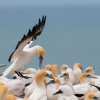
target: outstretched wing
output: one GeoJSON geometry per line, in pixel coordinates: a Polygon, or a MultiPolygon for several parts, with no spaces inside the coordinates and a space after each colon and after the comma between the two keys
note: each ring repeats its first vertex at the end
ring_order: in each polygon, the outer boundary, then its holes
{"type": "Polygon", "coordinates": [[[41,21],[39,18],[38,24],[35,25],[32,29],[32,31],[30,28],[27,35],[23,35],[23,37],[18,43],[15,49],[9,57],[8,61],[11,62],[9,61],[14,61],[17,57],[23,50],[23,49],[27,44],[29,46],[32,42],[30,41],[34,41],[37,37],[38,36],[40,35],[45,25],[46,20],[46,16],[43,16],[41,21]]]}

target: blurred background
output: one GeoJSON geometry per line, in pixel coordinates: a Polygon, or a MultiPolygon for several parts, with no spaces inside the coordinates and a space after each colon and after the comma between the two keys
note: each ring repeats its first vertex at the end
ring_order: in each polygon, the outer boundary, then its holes
{"type": "MultiPolygon", "coordinates": [[[[59,66],[59,70],[62,64],[67,64],[71,67],[73,67],[73,64],[77,62],[81,63],[84,69],[89,66],[91,66],[95,67],[95,71],[98,75],[100,71],[100,0],[48,0],[50,1],[44,0],[15,0],[17,1],[11,0],[1,0],[0,3],[0,63],[3,64],[7,64],[6,68],[1,68],[3,72],[11,63],[7,61],[10,55],[14,50],[18,42],[19,41],[20,41],[24,34],[27,34],[29,29],[32,29],[33,26],[38,23],[38,19],[45,15],[47,16],[46,24],[42,33],[37,39],[31,46],[38,45],[39,45],[43,46],[46,52],[46,53],[42,66],[43,67],[47,64],[56,64],[59,66]]],[[[37,56],[29,62],[29,63],[23,70],[27,68],[28,67],[33,67],[37,69],[39,68],[39,60],[37,56]]]]}

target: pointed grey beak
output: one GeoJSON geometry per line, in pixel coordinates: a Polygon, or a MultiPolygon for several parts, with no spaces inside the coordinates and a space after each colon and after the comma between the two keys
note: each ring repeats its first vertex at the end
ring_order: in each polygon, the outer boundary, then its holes
{"type": "Polygon", "coordinates": [[[50,80],[49,82],[44,85],[47,85],[56,83],[54,80],[50,80]]]}
{"type": "Polygon", "coordinates": [[[42,64],[43,58],[40,54],[39,57],[39,66],[41,70],[42,68],[42,64]]]}
{"type": "Polygon", "coordinates": [[[93,100],[100,100],[100,98],[96,96],[95,97],[94,95],[93,100]]]}
{"type": "Polygon", "coordinates": [[[47,74],[44,76],[49,78],[53,79],[55,78],[51,75],[49,74],[47,74]]]}
{"type": "Polygon", "coordinates": [[[64,93],[60,90],[55,93],[53,95],[61,94],[64,93]]]}
{"type": "Polygon", "coordinates": [[[0,64],[0,68],[6,66],[5,64],[0,64]]]}
{"type": "Polygon", "coordinates": [[[96,76],[90,75],[88,73],[87,77],[90,78],[94,78],[98,79],[96,76]]]}
{"type": "Polygon", "coordinates": [[[61,77],[59,78],[64,77],[66,76],[66,73],[63,74],[59,76],[61,77]]]}

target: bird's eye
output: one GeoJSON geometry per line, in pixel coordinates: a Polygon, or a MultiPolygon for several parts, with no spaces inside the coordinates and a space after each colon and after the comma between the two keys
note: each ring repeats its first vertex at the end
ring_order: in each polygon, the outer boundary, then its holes
{"type": "Polygon", "coordinates": [[[64,72],[64,76],[67,76],[66,72],[65,74],[64,72]]]}
{"type": "Polygon", "coordinates": [[[90,77],[91,75],[88,74],[86,77],[90,77]]]}
{"type": "Polygon", "coordinates": [[[63,67],[66,69],[67,69],[67,67],[63,67]]]}

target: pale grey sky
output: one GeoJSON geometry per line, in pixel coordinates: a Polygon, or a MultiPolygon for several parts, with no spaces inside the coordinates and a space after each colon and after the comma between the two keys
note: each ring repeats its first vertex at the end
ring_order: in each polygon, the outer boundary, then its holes
{"type": "Polygon", "coordinates": [[[92,6],[96,5],[94,6],[100,5],[100,0],[0,0],[0,7],[4,7],[15,6],[67,6],[65,5],[72,6],[79,6],[77,5],[82,6],[92,6]]]}

